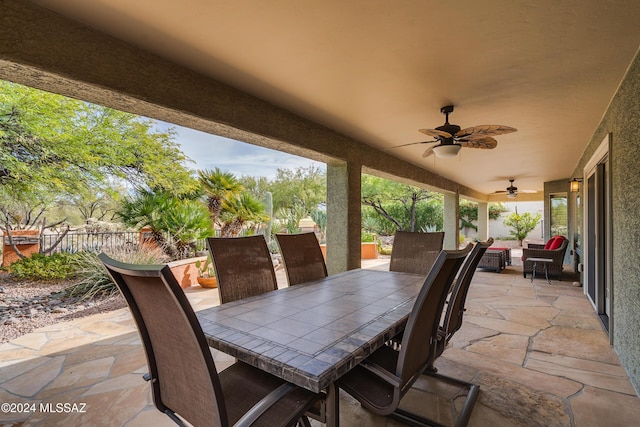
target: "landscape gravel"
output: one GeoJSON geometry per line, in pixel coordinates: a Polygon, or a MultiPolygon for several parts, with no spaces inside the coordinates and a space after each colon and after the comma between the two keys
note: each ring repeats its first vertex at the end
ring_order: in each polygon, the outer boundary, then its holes
{"type": "Polygon", "coordinates": [[[99,297],[89,301],[85,301],[64,296],[62,291],[71,283],[63,281],[51,282],[19,281],[13,280],[8,274],[0,274],[0,344],[4,343],[42,327],[60,322],[126,307],[126,303],[120,294],[107,297],[99,297]]]}

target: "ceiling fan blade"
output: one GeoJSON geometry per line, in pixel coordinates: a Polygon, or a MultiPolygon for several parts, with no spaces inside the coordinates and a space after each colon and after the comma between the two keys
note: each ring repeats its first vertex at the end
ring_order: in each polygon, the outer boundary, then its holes
{"type": "Polygon", "coordinates": [[[495,148],[497,146],[497,142],[494,138],[487,136],[481,137],[470,139],[465,138],[464,140],[457,140],[462,146],[470,148],[491,149],[495,148]]]}
{"type": "Polygon", "coordinates": [[[480,137],[484,137],[500,135],[510,133],[517,131],[517,129],[510,127],[502,125],[479,125],[463,129],[457,132],[455,136],[458,138],[473,139],[480,137]]]}
{"type": "Polygon", "coordinates": [[[429,147],[423,152],[422,157],[424,158],[428,157],[434,153],[433,150],[433,146],[431,147],[429,147]]]}
{"type": "Polygon", "coordinates": [[[395,146],[386,149],[383,151],[388,151],[393,149],[402,147],[414,145],[425,144],[436,143],[440,141],[434,140],[432,141],[423,141],[408,143],[395,146]]]}
{"type": "Polygon", "coordinates": [[[451,138],[452,136],[450,133],[442,131],[435,129],[419,129],[419,132],[431,136],[435,138],[440,138],[438,137],[445,138],[451,138]]]}

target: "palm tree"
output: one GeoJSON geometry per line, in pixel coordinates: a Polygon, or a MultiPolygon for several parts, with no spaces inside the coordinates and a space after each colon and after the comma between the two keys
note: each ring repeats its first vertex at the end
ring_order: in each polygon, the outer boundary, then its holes
{"type": "Polygon", "coordinates": [[[244,189],[242,185],[232,173],[222,171],[217,167],[213,170],[203,170],[199,171],[199,178],[207,199],[207,207],[209,211],[211,219],[214,224],[218,223],[225,205],[238,196],[244,189]]]}
{"type": "Polygon", "coordinates": [[[241,231],[246,222],[250,222],[261,223],[269,220],[269,216],[265,212],[265,206],[248,193],[244,192],[237,197],[227,201],[228,203],[225,207],[221,216],[223,223],[221,230],[221,237],[236,237],[241,231]]]}
{"type": "Polygon", "coordinates": [[[123,201],[121,210],[117,214],[128,227],[149,227],[154,241],[170,256],[175,259],[185,257],[197,240],[211,235],[213,231],[207,208],[199,202],[194,200],[183,200],[163,191],[155,192],[147,190],[139,190],[135,197],[128,198],[123,201]],[[164,236],[170,236],[169,240],[164,236]]]}

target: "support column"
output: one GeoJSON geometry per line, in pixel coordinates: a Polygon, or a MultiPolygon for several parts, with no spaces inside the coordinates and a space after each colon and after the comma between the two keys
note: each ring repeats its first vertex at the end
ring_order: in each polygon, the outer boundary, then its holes
{"type": "Polygon", "coordinates": [[[329,274],[333,274],[351,269],[360,268],[361,264],[361,164],[346,162],[327,164],[327,266],[329,274]]]}
{"type": "Polygon", "coordinates": [[[444,193],[444,209],[443,214],[444,230],[445,234],[444,239],[444,249],[458,249],[459,244],[458,240],[459,232],[459,193],[444,193]]]}
{"type": "Polygon", "coordinates": [[[477,229],[478,237],[478,241],[486,241],[489,237],[489,211],[487,202],[478,202],[478,218],[477,223],[478,231],[477,229]]]}

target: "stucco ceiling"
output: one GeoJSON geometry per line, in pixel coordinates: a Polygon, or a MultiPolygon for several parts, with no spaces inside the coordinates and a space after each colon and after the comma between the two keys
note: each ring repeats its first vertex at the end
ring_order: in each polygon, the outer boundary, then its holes
{"type": "Polygon", "coordinates": [[[517,128],[518,132],[496,137],[498,145],[494,150],[463,149],[456,159],[422,158],[424,145],[390,149],[391,154],[487,194],[506,188],[511,177],[519,188],[543,191],[543,182],[569,178],[640,45],[640,4],[635,0],[572,0],[406,1],[336,0],[318,1],[256,0],[234,1],[198,0],[163,1],[155,0],[37,0],[39,4],[182,65],[243,90],[382,150],[410,142],[428,140],[417,129],[433,128],[445,122],[439,108],[450,103],[456,107],[449,121],[464,127],[487,124],[501,124],[517,128]]]}

